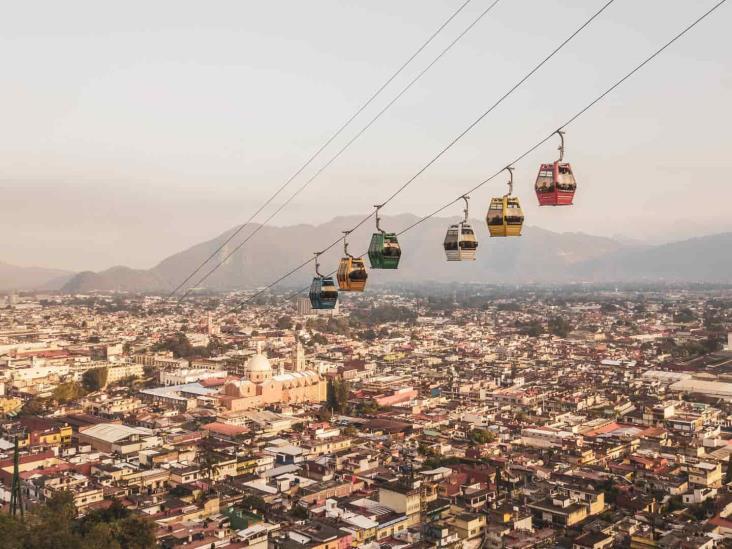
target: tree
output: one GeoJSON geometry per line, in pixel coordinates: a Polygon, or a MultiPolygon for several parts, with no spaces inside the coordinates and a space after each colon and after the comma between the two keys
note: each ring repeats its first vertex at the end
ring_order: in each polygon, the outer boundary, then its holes
{"type": "Polygon", "coordinates": [[[322,406],[321,407],[317,412],[317,416],[320,421],[330,421],[330,420],[332,416],[332,412],[328,409],[327,404],[322,406]]]}
{"type": "Polygon", "coordinates": [[[123,549],[144,549],[155,546],[154,523],[145,517],[138,515],[134,515],[115,498],[109,508],[90,511],[82,518],[74,522],[72,527],[75,534],[82,538],[83,542],[80,546],[89,548],[104,547],[119,547],[123,549]]]}
{"type": "Polygon", "coordinates": [[[118,541],[121,547],[127,549],[143,549],[155,547],[155,525],[148,518],[137,515],[131,515],[119,521],[116,524],[114,539],[118,541]]]}
{"type": "Polygon", "coordinates": [[[373,400],[362,400],[357,406],[357,415],[373,415],[379,412],[380,406],[373,400]]]}
{"type": "Polygon", "coordinates": [[[208,356],[218,356],[223,354],[229,349],[229,345],[226,344],[220,337],[212,336],[209,341],[207,348],[208,356]]]}
{"type": "Polygon", "coordinates": [[[63,383],[57,386],[52,393],[52,399],[62,404],[78,400],[79,398],[83,396],[83,389],[79,383],[72,381],[71,382],[63,383]]]}
{"type": "Polygon", "coordinates": [[[549,318],[548,324],[548,328],[550,333],[556,336],[564,338],[569,334],[572,328],[568,321],[562,317],[558,316],[554,316],[549,318]]]}
{"type": "MultiPolygon", "coordinates": [[[[201,469],[206,473],[206,478],[212,481],[213,479],[215,467],[219,460],[214,451],[206,445],[203,445],[199,450],[197,454],[197,460],[201,469]]],[[[209,487],[211,484],[209,481],[209,487]]]]}
{"type": "Polygon", "coordinates": [[[175,358],[187,358],[195,355],[195,351],[193,346],[183,332],[178,332],[170,336],[154,345],[152,349],[155,351],[168,351],[172,352],[175,358]]]}
{"type": "Polygon", "coordinates": [[[323,335],[319,333],[314,333],[316,334],[313,334],[308,343],[311,345],[320,344],[325,344],[327,343],[327,339],[323,335]]]}
{"type": "Polygon", "coordinates": [[[696,320],[696,314],[688,308],[682,308],[674,314],[673,318],[674,322],[681,323],[687,323],[696,320]]]}
{"type": "Polygon", "coordinates": [[[248,509],[252,509],[256,510],[261,513],[264,514],[267,509],[267,504],[262,497],[254,495],[249,495],[242,500],[242,505],[248,509]]]}
{"type": "Polygon", "coordinates": [[[337,379],[332,379],[328,381],[327,390],[327,405],[330,410],[340,413],[344,413],[348,408],[350,390],[348,384],[344,381],[337,379]]]}
{"type": "Polygon", "coordinates": [[[489,443],[494,441],[496,437],[493,432],[483,429],[473,429],[469,434],[469,439],[473,442],[477,444],[484,444],[489,443]]]}
{"type": "Polygon", "coordinates": [[[413,324],[417,318],[417,312],[405,307],[392,305],[382,305],[371,308],[360,308],[353,311],[351,316],[354,320],[362,323],[368,326],[380,325],[390,322],[401,322],[409,324],[413,324]]]}
{"type": "Polygon", "coordinates": [[[106,367],[102,367],[98,368],[95,368],[85,371],[82,376],[82,383],[85,389],[90,392],[97,391],[105,387],[107,382],[108,371],[106,367]]]}
{"type": "Polygon", "coordinates": [[[19,416],[35,416],[42,415],[46,413],[46,408],[44,400],[37,397],[33,397],[25,402],[19,412],[19,416]]]}
{"type": "Polygon", "coordinates": [[[292,328],[293,321],[290,316],[285,315],[278,318],[275,325],[277,329],[283,330],[292,328]]]}
{"type": "Polygon", "coordinates": [[[291,511],[291,515],[295,518],[299,520],[304,520],[308,519],[309,515],[308,511],[303,506],[299,505],[294,505],[291,511]]]}
{"type": "Polygon", "coordinates": [[[10,515],[5,513],[0,513],[0,547],[7,549],[23,549],[24,526],[21,522],[10,515]]]}
{"type": "Polygon", "coordinates": [[[537,337],[543,334],[545,330],[543,326],[539,321],[534,319],[523,325],[520,329],[521,333],[530,337],[537,337]]]}

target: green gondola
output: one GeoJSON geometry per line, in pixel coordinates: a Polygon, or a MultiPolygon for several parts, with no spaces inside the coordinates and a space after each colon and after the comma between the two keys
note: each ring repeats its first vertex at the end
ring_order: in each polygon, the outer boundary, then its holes
{"type": "Polygon", "coordinates": [[[371,267],[375,269],[397,269],[401,254],[401,250],[395,233],[384,233],[373,233],[368,252],[371,267]]]}
{"type": "Polygon", "coordinates": [[[397,269],[401,255],[401,250],[396,233],[387,233],[380,228],[380,219],[378,212],[381,206],[376,206],[376,227],[378,232],[373,233],[368,251],[368,256],[372,269],[397,269]]]}

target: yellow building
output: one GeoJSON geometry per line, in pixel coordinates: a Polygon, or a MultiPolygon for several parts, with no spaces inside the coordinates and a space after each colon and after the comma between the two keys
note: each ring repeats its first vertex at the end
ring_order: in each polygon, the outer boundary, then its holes
{"type": "Polygon", "coordinates": [[[135,363],[124,363],[107,366],[107,384],[113,384],[121,380],[129,378],[139,378],[143,376],[143,365],[135,363]]]}
{"type": "Polygon", "coordinates": [[[0,413],[5,414],[13,413],[19,410],[22,406],[23,402],[20,398],[12,397],[0,397],[0,413]]]}
{"type": "Polygon", "coordinates": [[[452,524],[456,529],[460,539],[465,540],[473,539],[484,535],[486,527],[486,514],[469,513],[465,512],[457,515],[452,519],[452,524]]]}
{"type": "Polygon", "coordinates": [[[379,487],[379,502],[399,513],[407,515],[419,514],[421,510],[421,495],[420,490],[405,486],[393,484],[379,487]]]}

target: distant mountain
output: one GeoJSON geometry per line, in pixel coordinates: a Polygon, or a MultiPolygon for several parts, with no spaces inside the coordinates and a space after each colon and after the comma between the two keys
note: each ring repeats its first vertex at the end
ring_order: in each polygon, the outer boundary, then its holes
{"type": "MultiPolygon", "coordinates": [[[[580,233],[558,233],[535,227],[525,227],[522,238],[489,238],[484,221],[472,220],[479,239],[478,258],[474,263],[446,262],[442,245],[447,226],[458,218],[432,218],[399,237],[403,252],[399,270],[372,272],[373,282],[445,281],[499,283],[530,283],[589,282],[651,280],[724,282],[732,280],[732,257],[722,257],[732,242],[732,234],[715,235],[661,246],[648,246],[580,233]]],[[[354,226],[362,217],[337,217],[325,224],[282,227],[264,226],[241,250],[234,254],[200,286],[208,289],[227,290],[264,286],[306,260],[313,252],[331,244],[344,228],[354,226]]],[[[70,293],[97,291],[171,291],[232,234],[233,229],[217,237],[170,256],[149,270],[135,270],[123,267],[116,267],[98,273],[86,272],[76,275],[64,285],[63,290],[70,293]]],[[[185,287],[190,287],[227,256],[256,226],[252,226],[224,247],[185,287]]],[[[349,241],[349,251],[356,255],[366,251],[373,227],[371,221],[354,233],[349,241]]],[[[410,214],[382,218],[382,227],[398,232],[420,219],[410,214]]],[[[340,242],[321,257],[321,272],[334,271],[343,248],[340,242]]],[[[310,264],[286,280],[283,285],[307,284],[315,271],[310,264]]]]}
{"type": "Polygon", "coordinates": [[[164,291],[169,289],[169,285],[158,277],[156,273],[151,270],[132,269],[124,266],[117,266],[98,273],[90,271],[85,271],[77,274],[63,285],[62,291],[68,293],[83,293],[91,291],[110,292],[164,291]]]}
{"type": "Polygon", "coordinates": [[[694,282],[732,282],[732,233],[723,233],[660,245],[620,250],[602,257],[584,262],[577,266],[576,273],[593,280],[624,281],[630,282],[639,281],[694,282]]]}
{"type": "MultiPolygon", "coordinates": [[[[398,271],[383,271],[373,276],[384,281],[407,281],[450,280],[468,282],[540,282],[565,280],[569,266],[624,249],[623,245],[611,239],[576,233],[556,233],[533,227],[526,227],[522,239],[489,239],[484,222],[472,220],[480,239],[478,260],[469,264],[445,262],[442,244],[447,226],[457,219],[431,218],[400,237],[403,249],[402,262],[398,271]]],[[[287,227],[265,227],[201,285],[207,289],[226,290],[266,285],[306,259],[316,250],[331,244],[343,228],[355,225],[361,218],[357,216],[336,218],[322,225],[299,225],[287,227]]],[[[206,258],[210,256],[230,235],[229,231],[214,239],[197,245],[167,258],[149,271],[135,271],[116,268],[98,273],[80,273],[64,286],[64,292],[104,291],[121,288],[131,291],[173,289],[206,258]]],[[[369,223],[351,236],[349,248],[352,254],[366,252],[373,227],[369,223]]],[[[407,214],[383,218],[382,226],[398,232],[411,225],[420,218],[407,214]]],[[[217,263],[223,260],[244,237],[240,235],[217,254],[215,259],[192,278],[188,286],[197,281],[217,263]]],[[[321,272],[333,271],[342,253],[341,242],[321,257],[321,272]]],[[[286,280],[285,284],[305,284],[313,274],[313,267],[309,266],[286,280]]],[[[253,228],[241,232],[248,235],[253,228]]]]}
{"type": "Polygon", "coordinates": [[[74,273],[62,270],[37,267],[22,267],[0,262],[0,291],[27,290],[56,290],[62,287],[68,280],[74,276],[74,273]]]}

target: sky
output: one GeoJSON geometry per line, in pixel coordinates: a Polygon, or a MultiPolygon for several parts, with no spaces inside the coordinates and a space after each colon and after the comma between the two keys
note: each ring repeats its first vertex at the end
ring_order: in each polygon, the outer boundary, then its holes
{"type": "MultiPolygon", "coordinates": [[[[0,26],[0,262],[75,270],[100,270],[117,264],[148,269],[169,255],[212,237],[246,220],[391,75],[464,0],[273,0],[269,2],[160,0],[159,2],[35,1],[6,4],[0,26]]],[[[558,140],[551,140],[515,166],[515,191],[524,205],[527,224],[549,229],[661,242],[732,230],[732,54],[732,5],[725,5],[567,129],[565,158],[572,163],[579,185],[573,208],[539,208],[532,190],[539,163],[556,159],[558,140]]],[[[601,6],[606,0],[500,0],[496,7],[333,164],[271,222],[276,225],[324,222],[338,215],[364,214],[403,184],[601,6]]],[[[617,0],[598,18],[416,180],[384,210],[384,214],[427,214],[492,174],[547,135],[716,2],[709,0],[617,0]]],[[[473,0],[345,132],[258,219],[263,219],[336,152],[493,1],[473,0]]],[[[471,196],[471,216],[482,217],[491,196],[505,193],[505,177],[501,176],[471,196]]],[[[302,253],[305,260],[314,247],[309,242],[302,253]]],[[[460,204],[444,214],[460,215],[460,204]]]]}

